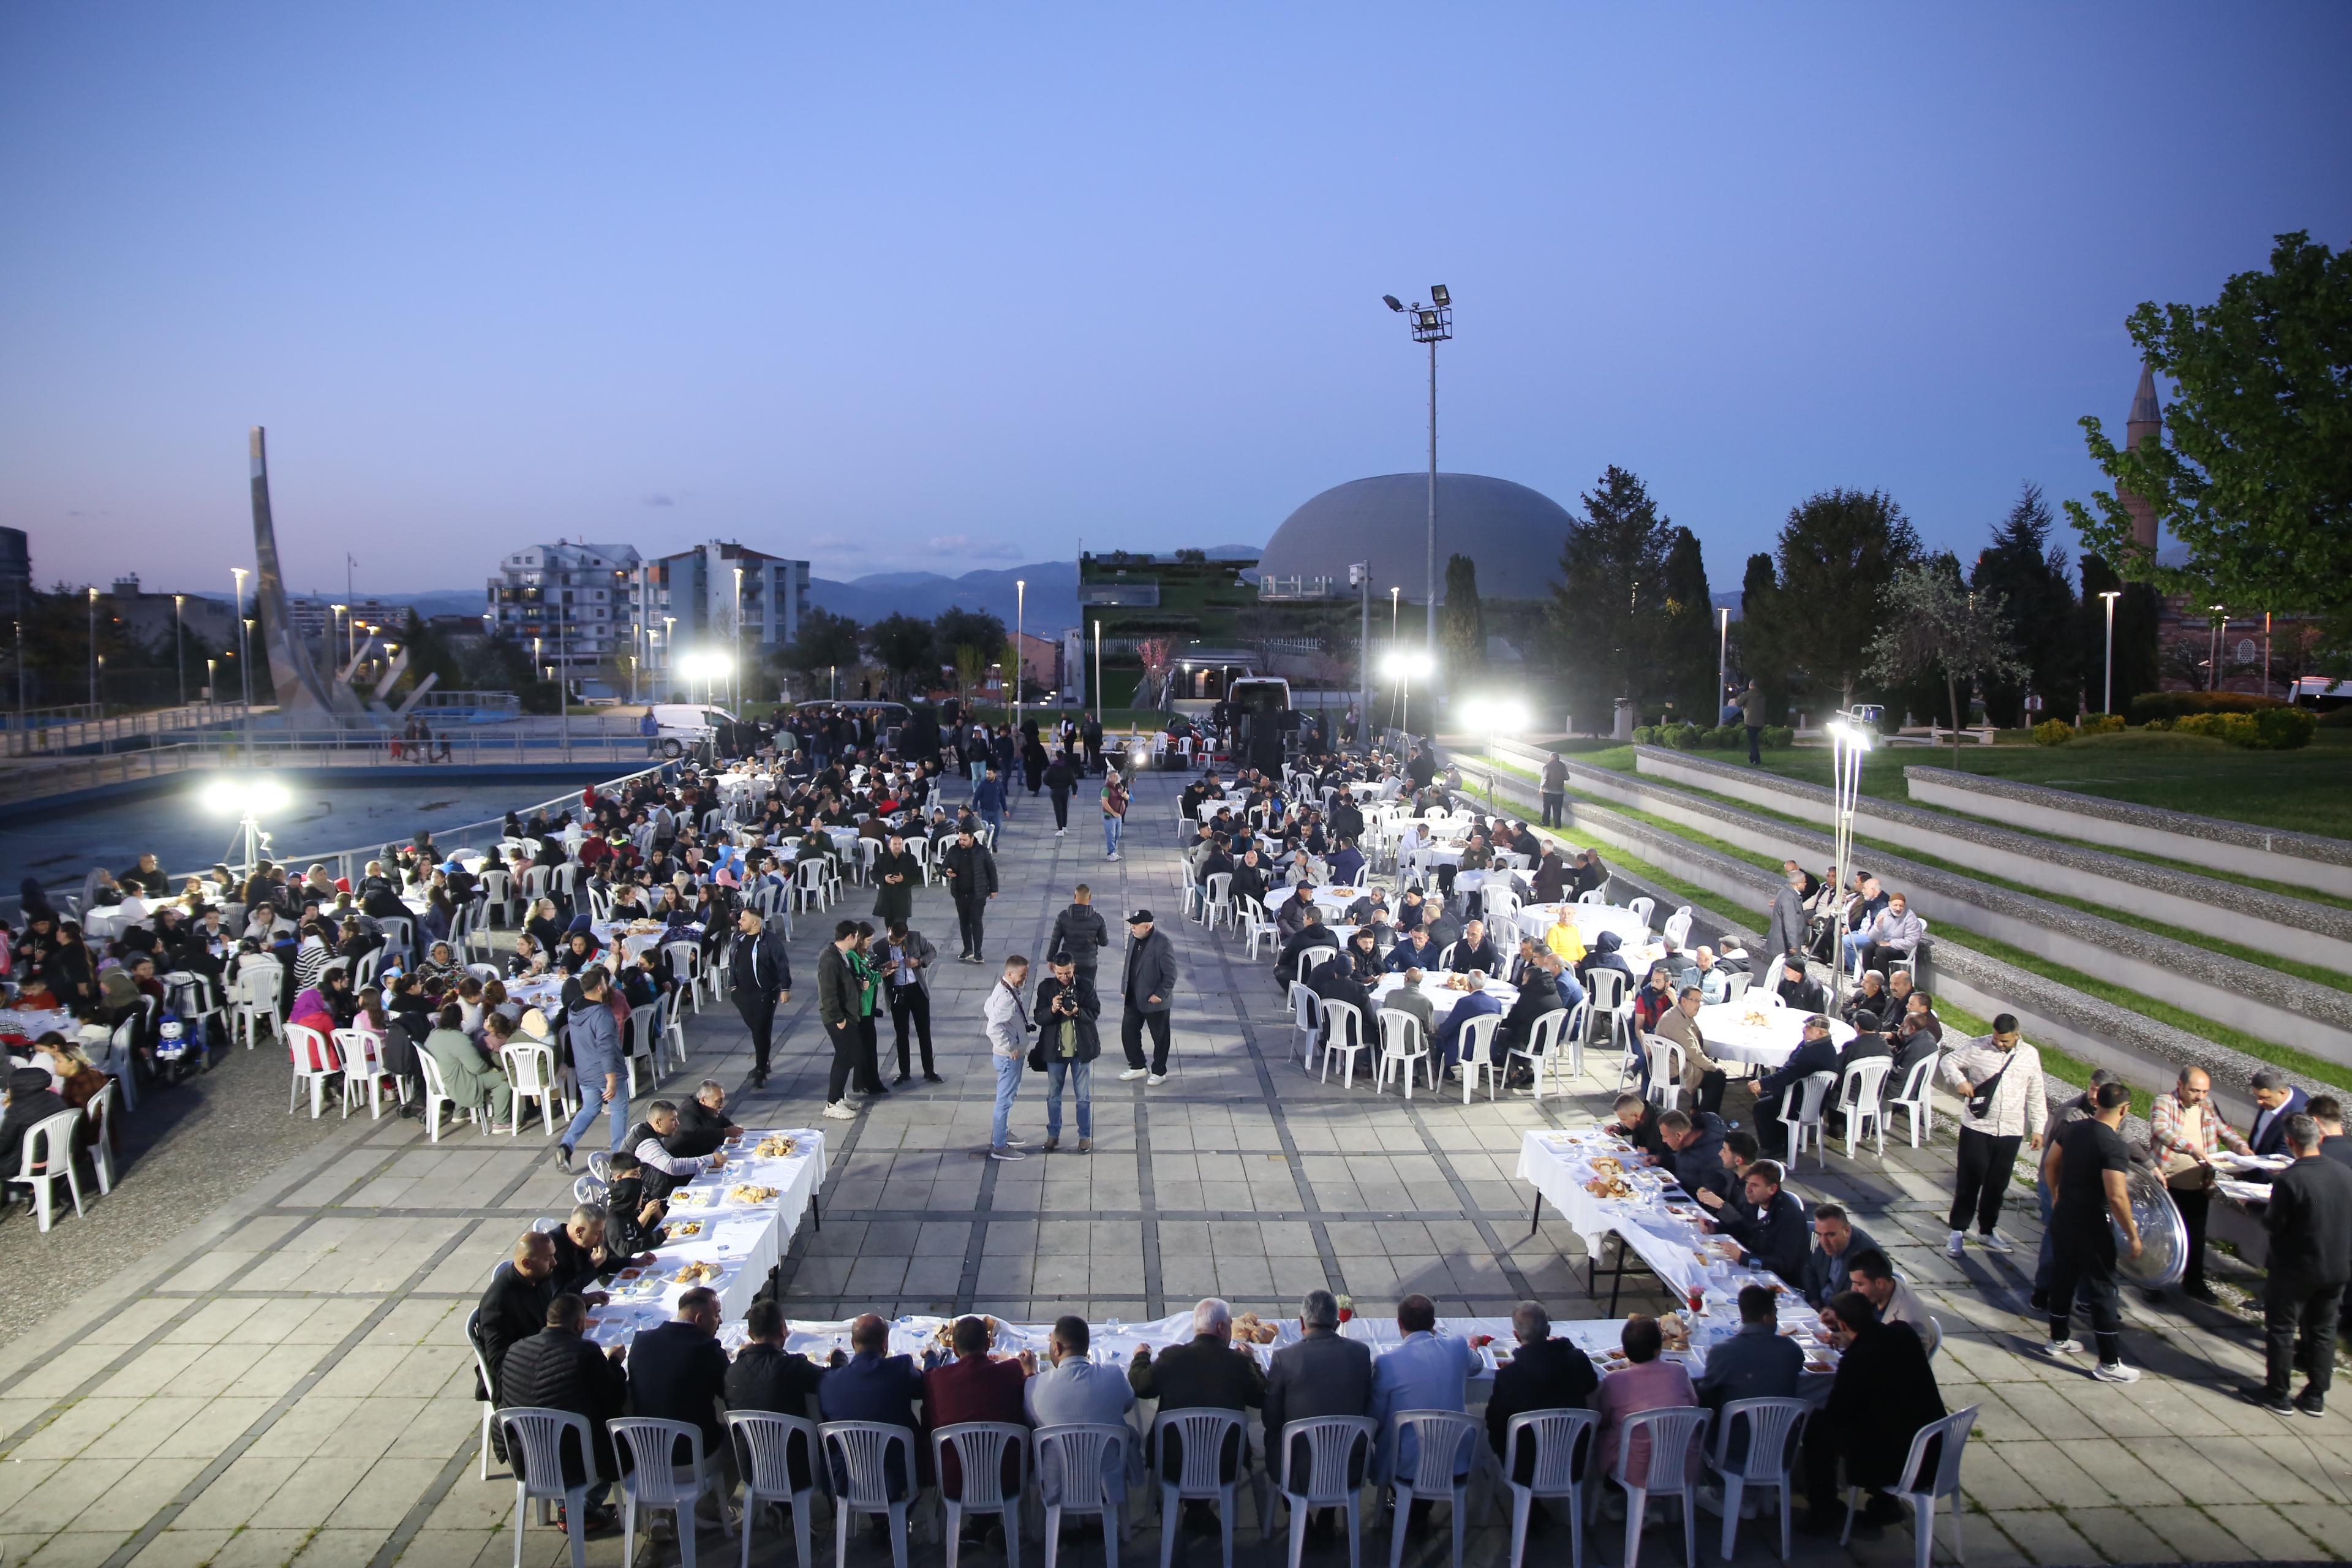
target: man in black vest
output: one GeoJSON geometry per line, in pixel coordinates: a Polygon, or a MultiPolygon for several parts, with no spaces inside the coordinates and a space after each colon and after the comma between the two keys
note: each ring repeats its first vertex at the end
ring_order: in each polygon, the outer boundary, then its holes
{"type": "Polygon", "coordinates": [[[755,1058],[751,1081],[754,1088],[763,1086],[769,1074],[772,1030],[778,1004],[789,1003],[792,980],[788,958],[781,935],[764,930],[761,916],[748,908],[741,912],[729,973],[734,1003],[751,1035],[755,1058]]]}

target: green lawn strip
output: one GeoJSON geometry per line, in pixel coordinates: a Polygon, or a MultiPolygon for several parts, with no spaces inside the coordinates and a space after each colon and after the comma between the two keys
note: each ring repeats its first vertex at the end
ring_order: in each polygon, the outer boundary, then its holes
{"type": "MultiPolygon", "coordinates": [[[[2339,971],[2291,959],[2143,917],[2124,909],[2076,898],[2006,879],[1908,847],[1857,833],[1854,841],[1859,847],[2070,908],[2179,942],[2340,990],[2352,991],[2352,976],[2339,971]]],[[[1816,832],[1823,830],[1808,820],[1705,789],[1677,783],[1673,787],[1730,809],[1816,832]]],[[[1778,872],[1780,863],[1748,854],[1743,858],[1778,872]]],[[[1685,828],[1644,816],[1685,837],[1693,837],[1685,828]]],[[[1710,846],[1736,855],[1740,851],[1710,841],[1710,846]]],[[[1631,815],[1644,815],[1618,806],[1631,815]]]]}

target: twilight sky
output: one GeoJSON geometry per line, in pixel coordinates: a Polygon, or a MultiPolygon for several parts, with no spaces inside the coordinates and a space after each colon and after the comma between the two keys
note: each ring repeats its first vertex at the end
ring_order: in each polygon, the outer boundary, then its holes
{"type": "Polygon", "coordinates": [[[151,585],[222,590],[250,551],[244,427],[267,424],[290,585],[340,589],[348,548],[363,593],[472,586],[511,548],[563,534],[667,550],[716,535],[814,560],[820,575],[1003,564],[1097,548],[1261,542],[1298,501],[1341,479],[1423,466],[1424,365],[1378,296],[1452,287],[1460,335],[1440,364],[1443,466],[1517,479],[1570,505],[1609,461],[1629,466],[1705,543],[1717,590],[1805,493],[1836,485],[1887,488],[1935,543],[1972,552],[2027,478],[2063,498],[2092,488],[2075,417],[2122,419],[2137,371],[2122,318],[2141,299],[2208,301],[2226,273],[2262,265],[2275,231],[2352,244],[2352,15],[2345,5],[1116,6],[441,5],[14,5],[0,24],[0,522],[26,529],[43,583],[139,570],[151,585]]]}

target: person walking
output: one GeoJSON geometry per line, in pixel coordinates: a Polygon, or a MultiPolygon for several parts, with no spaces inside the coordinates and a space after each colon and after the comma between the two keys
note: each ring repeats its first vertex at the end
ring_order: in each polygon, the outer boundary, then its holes
{"type": "Polygon", "coordinates": [[[877,895],[871,916],[887,927],[912,919],[914,892],[923,880],[923,867],[908,849],[905,833],[894,829],[887,837],[885,847],[871,869],[877,895]]]}
{"type": "Polygon", "coordinates": [[[2273,1414],[2322,1416],[2329,1386],[2338,1317],[2348,1280],[2352,1280],[2352,1168],[2323,1152],[2324,1134],[2316,1118],[2301,1112],[2287,1119],[2284,1137],[2294,1162],[2275,1175],[2263,1223],[2269,1236],[2268,1280],[2265,1295],[2266,1382],[2256,1403],[2273,1414]],[[2287,1391],[2298,1363],[2307,1378],[2304,1390],[2290,1402],[2287,1391]]]}
{"type": "Polygon", "coordinates": [[[906,1085],[910,1077],[909,1026],[919,1036],[924,1080],[934,1084],[944,1081],[935,1070],[930,1026],[929,995],[929,970],[938,951],[929,940],[900,919],[890,922],[881,958],[894,1026],[898,1070],[893,1085],[906,1085]]]}
{"type": "Polygon", "coordinates": [[[1170,1001],[1177,976],[1176,962],[1169,937],[1156,931],[1153,911],[1142,908],[1126,917],[1130,938],[1126,954],[1123,990],[1122,1045],[1128,1066],[1119,1075],[1122,1081],[1146,1077],[1148,1086],[1157,1086],[1165,1079],[1171,1046],[1170,1001]],[[1148,1026],[1153,1038],[1153,1050],[1148,1070],[1141,1039],[1148,1026]]]}
{"type": "Polygon", "coordinates": [[[1568,770],[1563,759],[1555,753],[1547,762],[1542,773],[1540,789],[1541,826],[1547,827],[1564,827],[1564,791],[1568,770]]]}
{"type": "Polygon", "coordinates": [[[1055,818],[1055,837],[1063,837],[1066,833],[1069,799],[1076,787],[1077,774],[1067,748],[1056,752],[1052,761],[1044,768],[1043,780],[1051,798],[1055,818]]]}
{"type": "Polygon", "coordinates": [[[766,930],[761,914],[747,908],[739,916],[737,935],[730,964],[730,989],[734,1005],[751,1034],[755,1058],[751,1082],[755,1089],[765,1085],[770,1071],[772,1026],[778,1005],[790,1002],[791,973],[788,955],[780,933],[766,930]]]}
{"type": "Polygon", "coordinates": [[[993,836],[1001,836],[1007,798],[1002,774],[992,765],[984,765],[981,775],[973,787],[972,803],[974,810],[991,828],[993,836]]]}
{"type": "Polygon", "coordinates": [[[1100,802],[1108,862],[1120,859],[1118,849],[1124,817],[1128,810],[1129,795],[1116,769],[1106,770],[1100,802]]]}
{"type": "Polygon", "coordinates": [[[1048,954],[1066,953],[1090,990],[1095,988],[1100,951],[1108,947],[1107,926],[1100,914],[1092,908],[1090,886],[1082,882],[1074,888],[1071,903],[1056,916],[1047,944],[1048,954]]]}
{"type": "Polygon", "coordinates": [[[1030,1065],[1047,1076],[1046,1136],[1043,1147],[1047,1153],[1058,1149],[1062,1122],[1062,1098],[1066,1082],[1074,1095],[1079,1153],[1091,1152],[1091,1064],[1099,1055],[1098,1018],[1100,1007],[1089,973],[1081,976],[1067,950],[1057,948],[1049,955],[1049,976],[1039,983],[1034,1000],[1034,1016],[1040,1031],[1040,1041],[1031,1053],[1030,1065]]]}
{"type": "MultiPolygon", "coordinates": [[[[1949,1213],[1947,1252],[1960,1257],[1972,1215],[1981,1246],[2004,1254],[2013,1247],[1996,1227],[2021,1144],[2041,1151],[2048,1111],[2045,1080],[2037,1048],[2021,1040],[2017,1018],[2004,1012],[1993,1020],[1992,1033],[1961,1047],[1946,1058],[1941,1072],[1944,1081],[1962,1098],[1954,1198],[1949,1213]]],[[[2053,1289],[2053,1311],[2067,1300],[2053,1289]]]]}
{"type": "Polygon", "coordinates": [[[1765,704],[1759,683],[1751,679],[1738,703],[1748,748],[1748,760],[1751,765],[1760,765],[1759,742],[1765,717],[1765,704]]]}
{"type": "Polygon", "coordinates": [[[857,942],[857,922],[845,920],[837,922],[834,940],[820,953],[817,973],[819,1015],[834,1053],[824,1116],[838,1120],[854,1119],[856,1110],[847,1102],[847,1089],[859,1050],[858,986],[848,955],[857,942]]]}
{"type": "Polygon", "coordinates": [[[609,1115],[611,1150],[621,1149],[628,1125],[629,1103],[624,1047],[619,1026],[609,1005],[610,979],[602,965],[590,965],[580,974],[581,1002],[569,1012],[565,1024],[583,1104],[559,1144],[557,1162],[562,1170],[572,1171],[574,1146],[593,1124],[601,1110],[609,1115]]]}
{"type": "Polygon", "coordinates": [[[1020,993],[1030,967],[1025,957],[1018,954],[1006,958],[997,985],[992,988],[983,1005],[984,1031],[990,1046],[996,1080],[989,1155],[996,1161],[1017,1161],[1026,1158],[1019,1146],[1026,1142],[1010,1133],[1009,1119],[1027,1053],[1027,1037],[1033,1027],[1020,993]]]}
{"type": "Polygon", "coordinates": [[[2127,1240],[2120,1256],[2137,1258],[2144,1247],[2128,1195],[2130,1154],[2120,1130],[2130,1100],[2127,1086],[2111,1082],[2094,1091],[2093,1115],[2066,1125],[2043,1163],[2053,1193],[2053,1225],[2060,1232],[2050,1290],[2048,1353],[2058,1359],[2081,1352],[2082,1345],[2071,1337],[2071,1322],[2078,1294],[2094,1331],[2098,1356],[2092,1375],[2105,1382],[2131,1383],[2141,1374],[2120,1360],[2121,1310],[2116,1268],[2120,1254],[2115,1232],[2120,1227],[2127,1240]]]}
{"type": "Polygon", "coordinates": [[[999,878],[993,857],[985,846],[978,844],[971,827],[959,828],[956,843],[940,858],[940,870],[947,878],[957,911],[963,947],[961,962],[982,963],[984,918],[988,902],[999,894],[999,878]]]}

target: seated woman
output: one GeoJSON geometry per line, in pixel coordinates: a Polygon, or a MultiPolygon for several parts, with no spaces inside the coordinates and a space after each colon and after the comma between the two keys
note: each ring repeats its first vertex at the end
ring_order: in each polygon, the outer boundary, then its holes
{"type": "Polygon", "coordinates": [[[509,979],[527,978],[545,973],[549,967],[549,958],[537,940],[529,931],[519,931],[516,934],[513,950],[508,956],[506,966],[509,979]]]}
{"type": "Polygon", "coordinates": [[[456,960],[450,944],[444,941],[432,943],[426,959],[416,966],[415,972],[420,984],[427,995],[439,1000],[450,999],[469,973],[456,960]]]}
{"type": "Polygon", "coordinates": [[[434,1063],[444,1088],[459,1111],[487,1110],[494,1121],[506,1119],[512,1107],[512,1089],[502,1069],[486,1060],[483,1053],[461,1026],[461,1010],[454,1002],[441,1008],[422,1048],[434,1063]]]}
{"type": "Polygon", "coordinates": [[[313,1071],[339,1071],[342,1064],[332,1039],[332,1032],[346,1026],[356,1011],[349,989],[348,971],[340,967],[325,971],[317,983],[298,993],[289,1015],[289,1024],[316,1031],[316,1039],[294,1043],[289,1034],[290,1048],[295,1052],[298,1065],[313,1071]]]}

